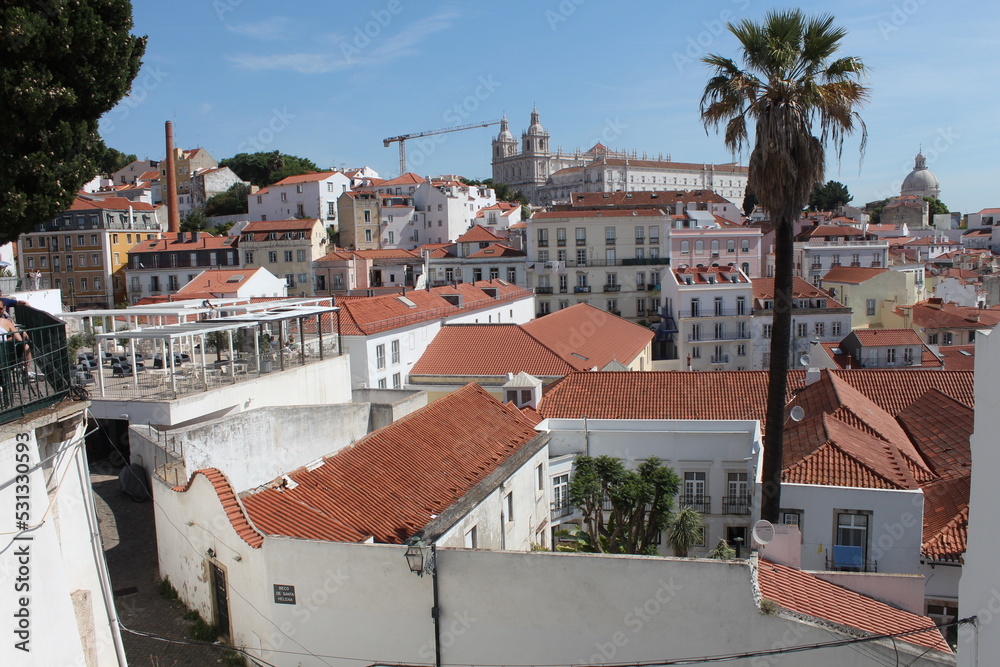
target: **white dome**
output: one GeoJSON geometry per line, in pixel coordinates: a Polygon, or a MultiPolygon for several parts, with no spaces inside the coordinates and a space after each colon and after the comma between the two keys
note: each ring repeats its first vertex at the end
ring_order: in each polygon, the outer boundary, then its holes
{"type": "Polygon", "coordinates": [[[901,196],[913,195],[921,197],[930,197],[939,198],[940,192],[940,186],[937,178],[926,166],[925,158],[921,151],[916,157],[914,168],[906,177],[903,182],[900,192],[901,196]]]}

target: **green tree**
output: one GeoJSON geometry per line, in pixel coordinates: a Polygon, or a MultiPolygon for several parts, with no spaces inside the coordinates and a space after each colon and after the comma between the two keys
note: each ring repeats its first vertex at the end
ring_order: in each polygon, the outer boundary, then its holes
{"type": "Polygon", "coordinates": [[[201,210],[195,209],[190,212],[181,220],[180,229],[185,232],[202,231],[206,230],[209,224],[205,215],[201,210]]]}
{"type": "Polygon", "coordinates": [[[112,147],[108,147],[100,161],[98,167],[98,173],[108,176],[137,160],[136,155],[123,153],[112,147]]]}
{"type": "Polygon", "coordinates": [[[936,214],[945,214],[950,212],[946,204],[934,197],[927,196],[922,198],[929,203],[929,215],[930,219],[929,222],[933,222],[933,216],[936,214]]]}
{"type": "Polygon", "coordinates": [[[597,552],[640,554],[656,554],[656,537],[664,530],[670,517],[674,497],[678,491],[680,480],[673,470],[654,457],[647,459],[635,470],[627,470],[621,460],[608,456],[578,456],[574,464],[574,471],[569,487],[569,499],[583,514],[583,529],[589,536],[591,545],[597,552]],[[605,500],[611,509],[605,509],[605,500]]]}
{"type": "Polygon", "coordinates": [[[320,171],[315,163],[307,158],[283,154],[276,150],[271,152],[243,153],[221,160],[218,166],[228,167],[242,179],[260,187],[270,185],[290,176],[320,171]]]}
{"type": "Polygon", "coordinates": [[[858,110],[868,98],[868,88],[860,82],[867,72],[860,58],[835,56],[847,31],[835,25],[831,15],[807,17],[798,10],[777,10],[767,13],[762,24],[747,20],[727,26],[739,41],[743,68],[732,59],[711,53],[702,60],[713,69],[699,106],[706,130],[724,128],[725,145],[734,153],[751,144],[748,124],[753,122],[754,132],[747,187],[757,195],[775,226],[775,292],[764,442],[762,518],[776,523],[779,517],[785,402],[791,341],[793,258],[793,225],[807,201],[815,183],[824,181],[825,147],[831,141],[840,156],[845,136],[860,128],[862,156],[868,136],[858,110]]]}
{"type": "Polygon", "coordinates": [[[720,560],[730,560],[736,558],[736,551],[730,546],[726,540],[720,539],[713,550],[708,553],[708,558],[720,560]]]}
{"type": "Polygon", "coordinates": [[[140,67],[147,39],[131,35],[132,9],[129,0],[48,0],[44,2],[2,2],[0,9],[0,148],[0,243],[11,241],[36,224],[51,220],[68,208],[82,185],[95,176],[107,150],[98,132],[98,120],[126,95],[140,67]]]}
{"type": "Polygon", "coordinates": [[[702,541],[702,517],[698,512],[689,507],[685,507],[672,517],[667,526],[667,540],[673,548],[674,555],[678,557],[687,557],[689,549],[702,541]]]}
{"type": "Polygon", "coordinates": [[[226,191],[212,196],[206,202],[204,211],[207,216],[235,215],[248,213],[248,197],[250,193],[250,186],[243,183],[235,183],[226,191]]]}
{"type": "Polygon", "coordinates": [[[824,184],[817,182],[810,194],[808,205],[811,210],[816,211],[831,211],[838,207],[846,204],[854,198],[849,193],[847,186],[842,183],[831,180],[824,184]]]}

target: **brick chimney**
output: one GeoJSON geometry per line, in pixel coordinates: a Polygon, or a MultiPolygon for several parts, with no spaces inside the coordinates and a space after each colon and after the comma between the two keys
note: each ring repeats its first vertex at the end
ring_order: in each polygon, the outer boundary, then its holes
{"type": "Polygon", "coordinates": [[[172,125],[171,121],[166,121],[165,126],[166,154],[166,184],[167,192],[165,197],[168,210],[168,227],[167,231],[175,234],[180,232],[180,228],[178,204],[174,147],[172,125]]]}

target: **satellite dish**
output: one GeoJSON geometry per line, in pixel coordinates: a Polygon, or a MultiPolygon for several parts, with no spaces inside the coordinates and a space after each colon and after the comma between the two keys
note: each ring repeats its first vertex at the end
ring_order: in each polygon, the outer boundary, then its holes
{"type": "Polygon", "coordinates": [[[759,520],[754,525],[752,529],[752,539],[758,544],[763,546],[769,543],[774,538],[774,527],[768,520],[759,520]]]}
{"type": "Polygon", "coordinates": [[[804,366],[808,366],[811,362],[811,358],[810,355],[806,354],[800,358],[800,365],[804,366]]]}
{"type": "Polygon", "coordinates": [[[789,417],[792,421],[797,422],[801,421],[804,417],[805,413],[804,409],[800,406],[796,405],[790,410],[789,417]]]}

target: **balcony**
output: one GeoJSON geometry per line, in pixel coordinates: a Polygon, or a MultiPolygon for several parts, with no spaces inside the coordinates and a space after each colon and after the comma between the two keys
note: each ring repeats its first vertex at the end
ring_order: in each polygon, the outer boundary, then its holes
{"type": "Polygon", "coordinates": [[[553,287],[549,286],[539,286],[535,288],[535,294],[553,294],[553,287]]]}
{"type": "Polygon", "coordinates": [[[606,238],[605,246],[612,246],[616,245],[616,239],[614,238],[606,238]]]}
{"type": "Polygon", "coordinates": [[[655,265],[669,265],[669,257],[651,257],[649,258],[626,258],[621,260],[621,265],[628,266],[655,265]]]}
{"type": "Polygon", "coordinates": [[[748,307],[743,308],[700,309],[688,310],[683,310],[678,312],[678,318],[731,317],[752,316],[752,309],[748,307]]]}
{"type": "Polygon", "coordinates": [[[619,317],[621,317],[621,310],[611,309],[606,312],[608,312],[613,315],[619,317]]]}
{"type": "Polygon", "coordinates": [[[635,241],[635,245],[642,245],[646,242],[645,241],[644,237],[636,237],[635,241]]]}
{"type": "Polygon", "coordinates": [[[750,340],[751,336],[749,332],[724,332],[719,334],[709,331],[705,331],[698,334],[688,334],[688,342],[722,341],[750,340]]]}
{"type": "Polygon", "coordinates": [[[591,291],[591,287],[589,286],[575,286],[574,289],[574,293],[590,293],[591,291]]]}
{"type": "Polygon", "coordinates": [[[726,354],[722,355],[713,355],[710,360],[710,364],[716,364],[720,365],[724,364],[728,364],[730,359],[729,355],[726,354]]]}
{"type": "Polygon", "coordinates": [[[32,354],[32,367],[28,366],[16,352],[13,343],[0,345],[0,423],[6,423],[61,401],[69,393],[71,381],[67,336],[64,323],[43,311],[36,310],[28,306],[16,306],[15,311],[21,331],[27,336],[32,354]]]}
{"type": "Polygon", "coordinates": [[[723,514],[736,515],[749,515],[751,507],[751,499],[749,495],[744,494],[740,495],[723,497],[723,514]]]}
{"type": "Polygon", "coordinates": [[[868,561],[865,557],[865,548],[858,546],[832,545],[830,549],[825,550],[825,565],[827,570],[838,571],[865,572],[878,572],[877,561],[868,561]]]}
{"type": "Polygon", "coordinates": [[[576,508],[567,501],[561,503],[551,502],[551,512],[550,510],[551,520],[555,521],[564,517],[572,515],[576,508]]]}
{"type": "Polygon", "coordinates": [[[538,247],[548,247],[549,245],[548,240],[546,239],[539,239],[538,242],[538,247]]]}
{"type": "Polygon", "coordinates": [[[566,239],[557,239],[557,244],[555,244],[559,247],[563,247],[567,246],[566,239]]]}
{"type": "Polygon", "coordinates": [[[683,494],[678,499],[678,508],[690,508],[702,514],[711,514],[711,501],[710,496],[687,494],[683,494]]]}
{"type": "Polygon", "coordinates": [[[603,288],[603,292],[621,292],[621,284],[606,284],[603,288]]]}
{"type": "Polygon", "coordinates": [[[576,246],[586,246],[587,242],[586,243],[586,239],[578,239],[580,238],[576,239],[576,246]]]}

